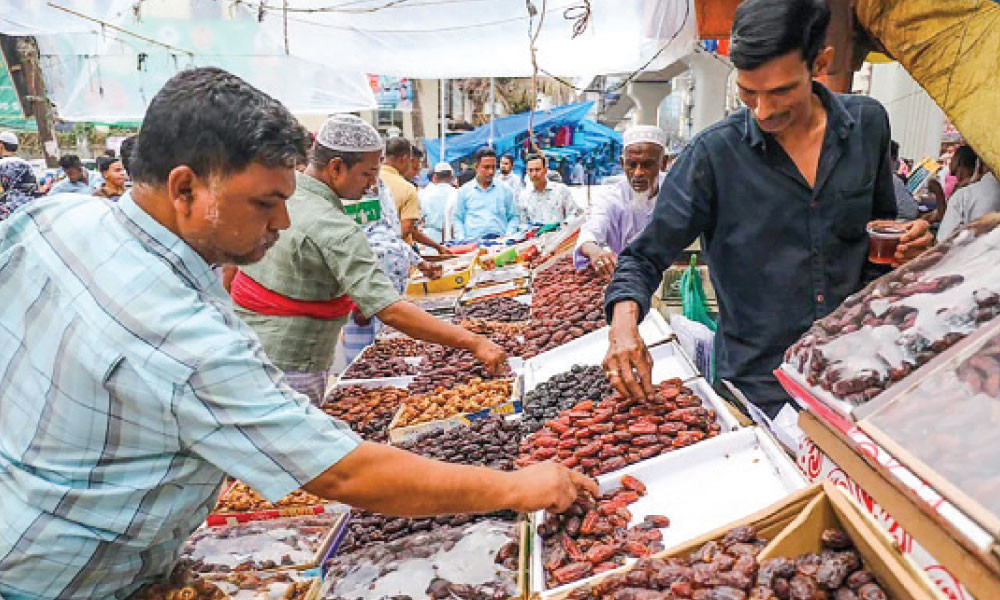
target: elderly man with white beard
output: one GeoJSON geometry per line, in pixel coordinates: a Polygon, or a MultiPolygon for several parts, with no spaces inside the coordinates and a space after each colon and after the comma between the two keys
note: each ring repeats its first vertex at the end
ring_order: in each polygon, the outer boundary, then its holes
{"type": "Polygon", "coordinates": [[[667,158],[665,154],[666,136],[659,127],[640,125],[625,130],[622,163],[626,178],[608,186],[594,198],[587,212],[587,218],[581,229],[574,255],[575,266],[579,269],[590,267],[600,274],[609,277],[613,274],[619,254],[637,237],[650,222],[666,164],[667,158]]]}

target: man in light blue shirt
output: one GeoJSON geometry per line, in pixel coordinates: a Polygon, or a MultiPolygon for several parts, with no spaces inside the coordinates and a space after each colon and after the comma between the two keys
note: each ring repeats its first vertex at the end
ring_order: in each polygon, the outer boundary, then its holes
{"type": "Polygon", "coordinates": [[[295,165],[305,154],[302,129],[284,106],[224,70],[204,68],[180,72],[151,100],[130,165],[136,186],[113,205],[89,196],[62,195],[33,202],[0,224],[0,374],[0,596],[6,600],[93,599],[123,598],[170,573],[184,539],[202,522],[215,503],[225,472],[241,478],[273,502],[297,488],[374,511],[392,514],[428,514],[569,508],[581,487],[597,493],[595,482],[550,463],[512,473],[438,462],[359,439],[344,423],[331,419],[286,384],[283,374],[270,363],[253,331],[237,317],[212,264],[247,264],[261,259],[289,222],[286,200],[295,191],[295,165]]]}
{"type": "Polygon", "coordinates": [[[60,166],[65,176],[62,180],[55,184],[49,192],[49,195],[53,195],[67,193],[71,193],[91,195],[93,191],[88,181],[88,173],[77,155],[63,155],[59,161],[60,166]]]}
{"type": "Polygon", "coordinates": [[[419,196],[423,219],[423,230],[430,238],[439,243],[451,239],[452,215],[457,199],[457,191],[453,185],[454,176],[452,166],[446,162],[441,162],[435,165],[432,177],[432,182],[419,192],[419,196]]]}
{"type": "Polygon", "coordinates": [[[455,239],[476,239],[491,235],[498,236],[514,233],[520,224],[519,212],[517,208],[513,193],[509,186],[494,181],[497,161],[496,153],[492,148],[483,147],[474,154],[476,178],[462,186],[459,190],[453,217],[453,233],[455,239]]]}

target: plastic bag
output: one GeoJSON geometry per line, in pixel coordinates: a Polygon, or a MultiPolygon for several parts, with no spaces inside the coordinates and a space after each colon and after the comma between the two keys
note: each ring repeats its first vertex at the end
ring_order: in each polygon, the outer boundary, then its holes
{"type": "Polygon", "coordinates": [[[697,255],[692,255],[690,263],[681,278],[680,291],[683,313],[686,318],[705,325],[713,332],[717,331],[717,322],[710,316],[707,300],[700,273],[696,267],[697,255]]]}

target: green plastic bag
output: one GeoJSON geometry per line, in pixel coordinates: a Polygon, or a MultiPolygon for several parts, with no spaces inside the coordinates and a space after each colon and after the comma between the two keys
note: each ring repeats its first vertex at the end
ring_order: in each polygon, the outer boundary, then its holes
{"type": "Polygon", "coordinates": [[[689,266],[684,272],[681,277],[679,290],[682,304],[683,315],[690,320],[704,324],[713,332],[717,332],[717,324],[710,314],[701,275],[696,266],[697,255],[692,255],[689,266]]]}

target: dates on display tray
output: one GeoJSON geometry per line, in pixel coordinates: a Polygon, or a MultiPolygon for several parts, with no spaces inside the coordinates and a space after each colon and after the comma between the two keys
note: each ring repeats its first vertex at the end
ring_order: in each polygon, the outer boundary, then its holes
{"type": "Polygon", "coordinates": [[[604,288],[607,282],[590,270],[577,271],[573,266],[572,257],[563,257],[535,276],[532,298],[532,316],[525,334],[526,344],[523,356],[527,358],[563,344],[606,325],[603,308],[604,288]]]}
{"type": "Polygon", "coordinates": [[[391,357],[373,356],[367,357],[363,354],[349,366],[342,375],[342,379],[349,380],[382,378],[415,375],[420,372],[419,366],[403,357],[391,357]]]}
{"type": "Polygon", "coordinates": [[[264,570],[285,567],[310,566],[319,559],[317,555],[333,529],[342,522],[343,514],[322,514],[309,517],[293,517],[253,522],[229,526],[207,527],[196,530],[186,541],[181,550],[179,566],[190,571],[203,573],[210,572],[221,573],[246,570],[264,570]]]}
{"type": "Polygon", "coordinates": [[[356,385],[335,388],[329,392],[324,403],[320,408],[326,413],[347,423],[356,433],[368,441],[385,442],[388,438],[387,429],[393,417],[409,394],[407,390],[391,387],[382,387],[370,388],[356,385]]]}
{"type": "Polygon", "coordinates": [[[522,322],[529,319],[531,306],[509,297],[496,297],[473,302],[468,305],[460,307],[457,312],[457,316],[462,319],[478,319],[501,322],[522,322]]]}
{"type": "Polygon", "coordinates": [[[800,374],[808,385],[820,388],[836,398],[854,405],[864,404],[1000,313],[1000,269],[995,268],[1000,259],[1000,229],[994,226],[1000,219],[988,217],[962,229],[947,241],[929,250],[900,268],[880,278],[849,298],[832,313],[816,322],[785,354],[785,362],[800,374]]]}
{"type": "Polygon", "coordinates": [[[1000,444],[996,444],[996,433],[1000,427],[1000,334],[996,333],[1000,326],[999,322],[988,325],[992,328],[970,346],[956,346],[951,356],[913,385],[908,387],[865,421],[906,450],[941,477],[994,515],[1000,513],[1000,444]]]}
{"type": "Polygon", "coordinates": [[[358,510],[354,510],[347,526],[347,531],[339,549],[339,555],[344,555],[369,546],[400,539],[416,533],[433,531],[441,528],[460,527],[486,520],[513,522],[517,517],[517,513],[510,511],[501,511],[484,515],[462,514],[431,517],[396,517],[358,510]]]}
{"type": "Polygon", "coordinates": [[[606,397],[611,396],[614,392],[601,366],[586,366],[574,365],[570,370],[556,375],[538,385],[532,390],[524,395],[524,406],[521,427],[523,433],[528,434],[535,432],[543,426],[545,420],[557,418],[562,410],[568,409],[580,402],[587,400],[597,402],[606,397]]]}
{"type": "Polygon", "coordinates": [[[511,356],[519,356],[523,349],[525,324],[488,321],[476,319],[472,320],[463,320],[458,324],[463,328],[477,334],[482,335],[498,345],[511,356]]]}
{"type": "Polygon", "coordinates": [[[501,470],[513,470],[519,447],[520,437],[519,423],[499,417],[475,421],[468,425],[445,430],[437,430],[426,433],[412,441],[398,444],[400,448],[420,455],[452,463],[484,466],[501,470]]]}
{"type": "Polygon", "coordinates": [[[624,398],[617,393],[600,401],[585,400],[562,412],[557,418],[546,421],[544,427],[522,441],[518,465],[523,466],[551,459],[590,475],[598,475],[615,471],[627,465],[696,443],[706,438],[717,436],[721,429],[714,410],[705,408],[698,397],[677,378],[657,384],[653,398],[644,402],[624,398]]]}
{"type": "Polygon", "coordinates": [[[752,527],[744,526],[732,530],[721,540],[708,542],[687,557],[665,558],[642,558],[627,572],[613,573],[591,584],[586,583],[568,592],[568,600],[598,600],[603,598],[640,600],[889,600],[889,596],[881,587],[872,573],[864,568],[861,557],[846,533],[838,528],[822,531],[822,551],[818,554],[805,554],[795,558],[779,557],[758,561],[758,555],[768,542],[759,538],[752,527]]]}
{"type": "MultiPolygon", "coordinates": [[[[408,390],[413,394],[420,394],[453,388],[458,385],[470,383],[473,379],[488,380],[493,378],[484,365],[470,352],[466,350],[436,345],[428,345],[425,351],[421,368],[423,374],[416,376],[408,386],[408,390]]],[[[512,373],[508,365],[504,365],[504,370],[499,377],[511,377],[512,373]]]]}
{"type": "Polygon", "coordinates": [[[649,515],[639,524],[629,527],[632,516],[627,507],[646,493],[645,485],[633,477],[627,475],[621,479],[621,487],[605,493],[600,498],[584,497],[578,499],[568,510],[561,514],[547,514],[545,520],[536,529],[543,541],[542,560],[548,588],[557,587],[591,575],[614,569],[622,565],[627,557],[639,558],[650,555],[663,549],[661,529],[670,526],[669,518],[659,515],[649,515]]]}
{"type": "Polygon", "coordinates": [[[519,555],[517,528],[513,524],[488,520],[460,527],[443,527],[431,532],[418,533],[388,543],[369,546],[349,554],[343,554],[327,562],[329,569],[322,596],[323,600],[378,600],[388,598],[428,598],[432,600],[458,599],[469,600],[504,600],[518,596],[517,574],[519,555]]]}
{"type": "Polygon", "coordinates": [[[472,379],[469,383],[448,389],[437,388],[433,393],[413,395],[404,401],[403,408],[395,425],[397,427],[404,427],[444,419],[461,414],[473,413],[500,405],[510,401],[513,388],[511,379],[500,379],[484,381],[479,379],[472,379]]]}
{"type": "Polygon", "coordinates": [[[316,579],[304,576],[296,571],[285,570],[268,572],[237,572],[225,574],[204,574],[201,578],[215,585],[224,593],[227,600],[304,600],[308,597],[316,579]]]}

